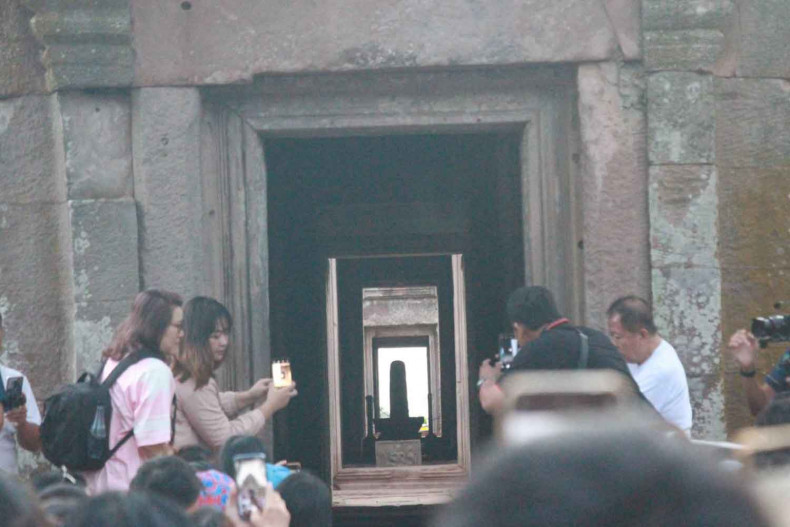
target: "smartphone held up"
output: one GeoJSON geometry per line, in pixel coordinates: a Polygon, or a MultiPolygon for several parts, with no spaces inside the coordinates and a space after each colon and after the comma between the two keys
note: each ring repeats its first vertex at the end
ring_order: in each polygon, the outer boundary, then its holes
{"type": "Polygon", "coordinates": [[[266,466],[266,456],[262,453],[253,453],[249,454],[239,454],[232,457],[236,469],[237,501],[238,514],[245,522],[249,520],[254,509],[263,510],[266,500],[267,479],[266,466]]]}
{"type": "Polygon", "coordinates": [[[290,362],[286,360],[282,361],[274,361],[272,364],[272,377],[275,389],[276,388],[290,387],[293,383],[291,367],[290,362]]]}

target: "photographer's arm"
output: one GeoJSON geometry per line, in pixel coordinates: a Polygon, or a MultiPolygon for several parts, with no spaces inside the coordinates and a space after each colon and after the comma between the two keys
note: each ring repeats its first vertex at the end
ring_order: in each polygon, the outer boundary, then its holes
{"type": "Polygon", "coordinates": [[[480,403],[485,412],[492,415],[497,414],[502,408],[504,404],[504,393],[498,385],[497,382],[501,376],[502,370],[501,363],[492,364],[490,360],[486,359],[480,366],[479,371],[478,395],[480,403]]]}
{"type": "Polygon", "coordinates": [[[6,415],[7,419],[16,426],[17,438],[19,445],[24,449],[33,452],[38,452],[41,448],[41,442],[39,430],[39,425],[32,423],[27,420],[28,414],[27,406],[23,405],[10,411],[6,415]]]}
{"type": "Polygon", "coordinates": [[[752,415],[756,415],[768,405],[775,395],[775,391],[769,386],[758,381],[756,374],[756,360],[759,348],[759,344],[753,335],[745,329],[741,329],[731,336],[728,344],[728,348],[733,358],[738,365],[749,408],[752,415]]]}

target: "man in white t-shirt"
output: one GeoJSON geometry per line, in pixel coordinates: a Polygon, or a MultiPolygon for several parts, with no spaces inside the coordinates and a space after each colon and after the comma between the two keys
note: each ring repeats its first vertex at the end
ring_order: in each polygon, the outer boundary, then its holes
{"type": "MultiPolygon", "coordinates": [[[[0,388],[0,401],[6,399],[6,389],[9,380],[19,376],[22,380],[22,391],[25,401],[21,406],[8,410],[0,403],[2,407],[2,415],[0,415],[0,470],[14,474],[18,473],[16,443],[27,450],[35,452],[41,449],[39,430],[41,418],[37,404],[28,379],[19,371],[0,365],[0,380],[2,384],[0,388]]],[[[2,348],[4,333],[2,315],[0,315],[0,351],[2,348]]]]}
{"type": "Polygon", "coordinates": [[[692,412],[685,370],[674,348],[657,333],[649,303],[643,299],[635,296],[628,296],[617,299],[607,310],[609,334],[627,362],[632,375],[639,386],[640,390],[665,420],[681,429],[690,436],[692,421],[692,412]]]}

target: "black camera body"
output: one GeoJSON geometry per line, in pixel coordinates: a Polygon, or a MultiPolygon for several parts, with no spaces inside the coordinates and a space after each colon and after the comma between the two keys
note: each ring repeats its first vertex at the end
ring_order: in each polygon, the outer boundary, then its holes
{"type": "Polygon", "coordinates": [[[790,342],[790,315],[774,315],[754,318],[752,321],[751,331],[754,335],[761,343],[776,342],[790,342]]]}
{"type": "Polygon", "coordinates": [[[22,389],[23,381],[23,377],[12,377],[8,379],[4,396],[2,399],[3,408],[5,412],[15,409],[26,404],[26,398],[22,389]]]}

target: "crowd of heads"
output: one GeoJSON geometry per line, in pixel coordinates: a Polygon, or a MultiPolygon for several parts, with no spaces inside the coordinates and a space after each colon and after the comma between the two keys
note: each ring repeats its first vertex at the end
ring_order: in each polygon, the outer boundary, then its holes
{"type": "MultiPolygon", "coordinates": [[[[177,455],[156,457],[143,464],[132,481],[128,492],[106,492],[92,496],[81,476],[55,470],[36,474],[25,482],[0,470],[0,523],[7,527],[239,527],[280,527],[284,524],[240,520],[236,510],[236,496],[234,455],[244,453],[263,453],[263,444],[259,438],[250,436],[233,436],[215,465],[210,452],[198,447],[185,449],[177,455]]],[[[268,465],[267,470],[272,486],[267,492],[268,499],[282,500],[289,519],[284,525],[295,527],[332,527],[332,513],[329,487],[319,478],[307,471],[292,471],[282,466],[268,465]]]]}
{"type": "MultiPolygon", "coordinates": [[[[449,504],[438,509],[433,522],[437,527],[576,525],[581,527],[598,525],[651,526],[671,525],[774,526],[743,477],[732,473],[726,465],[696,454],[668,435],[641,428],[616,428],[602,421],[591,427],[579,422],[575,430],[549,434],[518,445],[501,445],[475,467],[469,482],[449,504]]],[[[0,519],[8,527],[165,527],[284,527],[330,527],[332,523],[332,497],[326,482],[307,471],[294,471],[278,465],[267,465],[268,500],[282,504],[282,512],[266,516],[265,508],[243,520],[237,511],[236,458],[241,455],[265,454],[265,445],[258,435],[235,435],[214,452],[198,445],[186,446],[173,455],[154,457],[140,466],[126,492],[103,492],[92,495],[81,476],[58,470],[37,474],[25,483],[0,472],[0,519]]],[[[184,304],[179,294],[149,289],[136,297],[131,311],[104,352],[104,358],[118,360],[134,351],[156,349],[168,358],[175,380],[193,380],[198,388],[205,386],[226,356],[233,319],[227,309],[214,299],[197,296],[184,304]]],[[[639,355],[658,338],[650,303],[636,296],[625,296],[614,301],[606,312],[612,339],[628,361],[639,363],[639,355]]],[[[517,289],[507,300],[506,311],[520,345],[537,338],[544,327],[562,317],[549,290],[540,286],[517,289]]],[[[790,424],[790,395],[780,393],[758,417],[756,425],[770,427],[790,424]]],[[[756,454],[751,459],[757,469],[790,465],[790,447],[756,454]]]]}

